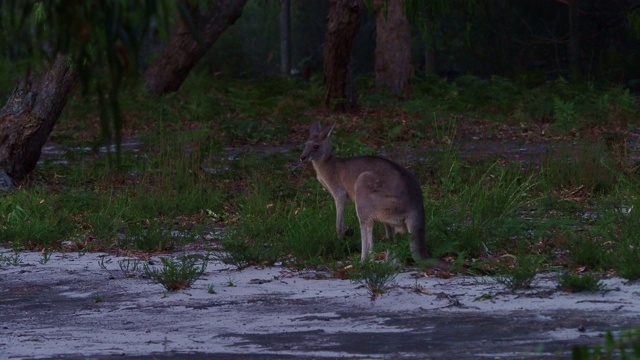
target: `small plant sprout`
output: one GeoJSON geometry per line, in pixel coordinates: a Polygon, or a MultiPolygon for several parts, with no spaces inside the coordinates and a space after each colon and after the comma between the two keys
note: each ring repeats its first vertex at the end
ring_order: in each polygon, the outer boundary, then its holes
{"type": "Polygon", "coordinates": [[[485,293],[481,295],[476,297],[474,300],[475,301],[483,301],[490,300],[494,299],[497,295],[496,293],[485,293]]]}
{"type": "Polygon", "coordinates": [[[42,251],[42,257],[39,262],[44,265],[45,264],[49,261],[53,253],[53,252],[48,249],[49,248],[44,248],[42,251]]]}
{"type": "Polygon", "coordinates": [[[227,286],[230,287],[236,287],[235,279],[236,278],[229,276],[227,278],[227,286]]]}
{"type": "Polygon", "coordinates": [[[9,255],[0,254],[0,266],[5,265],[19,266],[22,262],[20,255],[16,253],[17,254],[9,255]]]}
{"type": "Polygon", "coordinates": [[[207,292],[210,294],[216,294],[216,292],[215,288],[213,284],[209,284],[207,288],[207,292]]]}
{"type": "Polygon", "coordinates": [[[108,270],[107,269],[104,263],[106,256],[107,255],[101,255],[99,258],[98,263],[99,267],[104,270],[108,270]]]}
{"type": "Polygon", "coordinates": [[[94,299],[95,303],[100,303],[104,301],[104,296],[102,294],[98,294],[94,296],[94,299]]]}
{"type": "Polygon", "coordinates": [[[136,258],[129,258],[127,259],[123,259],[118,261],[118,266],[119,264],[120,269],[125,275],[125,277],[133,277],[137,275],[141,270],[140,264],[141,264],[140,260],[136,258]]]}
{"type": "Polygon", "coordinates": [[[184,255],[173,258],[160,258],[163,267],[159,269],[151,267],[147,264],[144,265],[144,275],[153,281],[162,285],[167,291],[171,292],[190,287],[199,277],[203,275],[207,267],[208,261],[205,257],[198,255],[184,255]],[[197,263],[202,260],[200,264],[197,263]]]}

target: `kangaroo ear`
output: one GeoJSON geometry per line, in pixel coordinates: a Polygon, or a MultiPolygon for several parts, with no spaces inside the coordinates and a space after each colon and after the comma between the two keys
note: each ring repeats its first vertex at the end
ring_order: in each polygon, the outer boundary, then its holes
{"type": "Polygon", "coordinates": [[[322,129],[322,127],[320,123],[319,122],[315,122],[310,126],[309,130],[309,134],[312,136],[318,134],[322,129]]]}
{"type": "Polygon", "coordinates": [[[333,125],[329,125],[324,128],[320,134],[321,138],[328,138],[330,135],[335,125],[335,122],[333,125]]]}

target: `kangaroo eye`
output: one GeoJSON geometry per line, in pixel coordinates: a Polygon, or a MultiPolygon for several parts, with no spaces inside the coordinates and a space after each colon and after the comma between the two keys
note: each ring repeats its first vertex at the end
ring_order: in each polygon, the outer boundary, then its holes
{"type": "Polygon", "coordinates": [[[314,149],[318,149],[319,148],[319,144],[318,146],[317,144],[313,146],[314,149]]]}

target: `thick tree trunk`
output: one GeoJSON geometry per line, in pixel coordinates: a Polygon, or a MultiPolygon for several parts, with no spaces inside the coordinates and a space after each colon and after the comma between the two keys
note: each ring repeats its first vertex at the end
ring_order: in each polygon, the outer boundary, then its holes
{"type": "Polygon", "coordinates": [[[356,106],[356,98],[353,83],[353,79],[350,75],[350,63],[353,40],[359,28],[359,21],[363,6],[362,0],[332,0],[329,12],[324,45],[324,62],[323,66],[324,76],[324,102],[327,107],[333,107],[337,110],[346,110],[356,106]]]}
{"type": "Polygon", "coordinates": [[[78,74],[69,67],[70,60],[68,56],[58,54],[48,71],[36,79],[27,77],[20,82],[0,112],[0,173],[4,172],[15,181],[20,181],[30,172],[34,169],[41,155],[41,150],[60,115],[71,91],[78,82],[78,74]]]}
{"type": "Polygon", "coordinates": [[[282,75],[286,77],[290,76],[291,66],[291,19],[290,0],[281,0],[280,19],[280,49],[281,65],[280,70],[282,75]]]}
{"type": "Polygon", "coordinates": [[[202,41],[202,46],[194,36],[191,29],[182,18],[175,27],[169,42],[161,58],[147,70],[144,77],[147,88],[153,96],[161,96],[169,92],[176,91],[183,83],[192,69],[225,30],[235,22],[241,15],[247,0],[218,0],[207,2],[207,9],[202,13],[196,5],[192,6],[185,2],[189,8],[195,29],[202,41]]]}
{"type": "Polygon", "coordinates": [[[405,0],[387,0],[385,7],[382,0],[375,0],[376,32],[375,67],[376,81],[386,87],[394,94],[400,95],[408,89],[412,75],[413,69],[411,63],[411,43],[409,25],[405,12],[404,6],[405,0]]]}

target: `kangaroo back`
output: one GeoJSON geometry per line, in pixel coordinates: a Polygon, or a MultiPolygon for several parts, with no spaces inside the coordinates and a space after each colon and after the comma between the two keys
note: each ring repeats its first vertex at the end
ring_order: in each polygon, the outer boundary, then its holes
{"type": "Polygon", "coordinates": [[[392,238],[395,233],[407,231],[413,235],[412,252],[415,257],[426,259],[427,253],[424,241],[424,212],[422,192],[416,178],[409,170],[390,160],[377,156],[362,156],[343,158],[335,157],[332,153],[328,139],[333,126],[323,127],[318,122],[310,126],[308,139],[301,156],[303,162],[312,162],[318,179],[331,194],[336,204],[336,228],[339,238],[344,235],[343,214],[346,199],[354,200],[361,230],[362,242],[362,256],[363,260],[372,251],[372,231],[374,222],[378,221],[385,225],[387,237],[392,238]]]}

